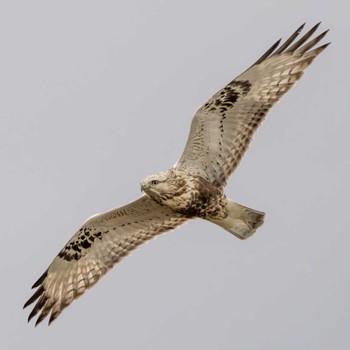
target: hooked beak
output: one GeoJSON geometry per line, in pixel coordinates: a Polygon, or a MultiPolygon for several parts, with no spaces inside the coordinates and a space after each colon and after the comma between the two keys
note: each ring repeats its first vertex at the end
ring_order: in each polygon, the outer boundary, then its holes
{"type": "Polygon", "coordinates": [[[140,184],[141,192],[144,192],[145,188],[147,188],[146,184],[142,181],[140,184]]]}

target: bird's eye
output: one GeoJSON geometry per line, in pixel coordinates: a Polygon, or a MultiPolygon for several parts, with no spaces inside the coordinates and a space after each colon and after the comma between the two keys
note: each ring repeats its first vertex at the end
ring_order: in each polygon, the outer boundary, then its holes
{"type": "Polygon", "coordinates": [[[152,180],[151,183],[152,185],[156,185],[160,182],[157,180],[152,180]]]}

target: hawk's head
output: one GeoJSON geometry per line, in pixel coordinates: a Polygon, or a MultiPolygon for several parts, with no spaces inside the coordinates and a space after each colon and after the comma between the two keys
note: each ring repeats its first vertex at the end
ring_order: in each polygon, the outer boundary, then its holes
{"type": "Polygon", "coordinates": [[[168,206],[172,207],[171,203],[173,198],[181,196],[185,192],[187,188],[186,183],[186,177],[181,174],[177,173],[174,169],[171,169],[166,171],[154,174],[149,176],[141,182],[141,191],[143,191],[150,197],[157,202],[168,206]]]}

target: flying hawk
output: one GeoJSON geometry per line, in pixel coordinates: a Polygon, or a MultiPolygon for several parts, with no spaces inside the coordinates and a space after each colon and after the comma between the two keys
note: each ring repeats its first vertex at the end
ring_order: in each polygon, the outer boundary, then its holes
{"type": "Polygon", "coordinates": [[[49,324],[58,317],[62,310],[94,284],[116,263],[138,246],[161,233],[171,230],[191,219],[201,218],[216,224],[241,239],[249,238],[263,222],[264,213],[240,205],[228,199],[224,193],[224,188],[230,175],[238,165],[250,142],[253,134],[274,104],[290,89],[316,57],[327,47],[329,43],[313,48],[327,34],[327,30],[311,40],[310,38],[318,28],[319,23],[294,43],[304,25],[299,28],[280,46],[280,39],[248,69],[218,92],[197,110],[193,118],[189,136],[183,153],[177,163],[169,170],[149,176],[141,182],[141,187],[145,194],[138,199],[124,206],[89,218],[73,236],[56,257],[32,288],[38,288],[31,298],[25,303],[24,308],[37,301],[27,321],[39,313],[36,324],[41,322],[50,312],[49,324]]]}

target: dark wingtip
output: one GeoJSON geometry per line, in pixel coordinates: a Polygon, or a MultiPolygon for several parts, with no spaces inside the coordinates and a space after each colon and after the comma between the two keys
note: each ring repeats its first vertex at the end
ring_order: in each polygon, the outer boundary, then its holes
{"type": "MultiPolygon", "coordinates": [[[[292,45],[294,41],[299,35],[305,27],[306,23],[303,23],[281,46],[277,49],[281,41],[281,39],[275,43],[272,47],[261,56],[253,65],[259,64],[270,57],[285,52],[293,52],[300,48],[315,32],[321,24],[321,21],[316,24],[306,33],[297,41],[292,45]],[[288,46],[293,45],[290,47],[288,46]]],[[[312,40],[310,43],[305,45],[304,47],[307,50],[313,46],[319,41],[327,34],[328,30],[319,35],[316,39],[312,40]]]]}
{"type": "Polygon", "coordinates": [[[321,22],[320,20],[318,23],[313,26],[310,30],[310,32],[314,33],[318,28],[320,26],[321,22]]]}
{"type": "Polygon", "coordinates": [[[43,322],[42,321],[45,317],[44,315],[43,318],[41,314],[36,321],[35,323],[35,327],[36,327],[40,324],[39,323],[43,322]]]}
{"type": "MultiPolygon", "coordinates": [[[[325,36],[328,33],[329,29],[320,34],[312,40],[308,42],[297,50],[301,53],[305,53],[307,52],[319,43],[325,36]]],[[[315,49],[316,50],[320,49],[319,48],[319,47],[315,49]]]]}
{"type": "Polygon", "coordinates": [[[328,47],[332,42],[327,42],[329,43],[324,44],[316,49],[318,49],[318,50],[322,51],[328,47]]]}
{"type": "Polygon", "coordinates": [[[52,314],[51,314],[48,322],[48,326],[50,326],[52,322],[56,319],[58,315],[56,316],[52,314]]]}
{"type": "Polygon", "coordinates": [[[281,37],[280,39],[273,44],[256,62],[252,65],[256,65],[259,64],[269,57],[275,50],[279,45],[282,39],[281,37]]]}
{"type": "Polygon", "coordinates": [[[295,31],[299,33],[298,34],[302,31],[306,24],[306,22],[305,22],[295,31]]]}
{"type": "Polygon", "coordinates": [[[44,291],[44,289],[42,285],[28,300],[25,304],[24,303],[23,309],[27,307],[27,306],[31,304],[35,301],[41,296],[44,291]]]}
{"type": "Polygon", "coordinates": [[[290,44],[294,42],[294,41],[299,35],[303,29],[305,25],[305,23],[304,23],[279,47],[278,50],[275,51],[272,56],[275,55],[277,55],[283,53],[290,45],[290,44]]]}
{"type": "Polygon", "coordinates": [[[48,270],[49,269],[47,269],[38,280],[34,283],[32,287],[31,287],[32,289],[37,287],[42,284],[42,283],[47,276],[48,270]]]}
{"type": "Polygon", "coordinates": [[[29,315],[27,321],[29,323],[33,317],[37,314],[37,312],[34,308],[31,313],[29,315]]]}

